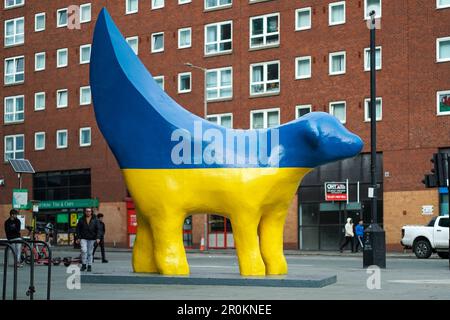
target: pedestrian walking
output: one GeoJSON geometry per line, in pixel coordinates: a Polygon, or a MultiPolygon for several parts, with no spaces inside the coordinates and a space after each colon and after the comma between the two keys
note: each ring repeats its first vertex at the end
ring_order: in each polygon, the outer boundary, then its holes
{"type": "Polygon", "coordinates": [[[100,242],[98,243],[96,242],[94,246],[93,255],[95,258],[95,253],[98,246],[100,246],[102,258],[102,263],[108,263],[108,259],[107,261],[105,257],[104,239],[105,231],[106,231],[105,226],[105,222],[104,224],[103,219],[104,215],[102,213],[98,213],[97,216],[98,222],[98,226],[102,236],[101,235],[100,242]]]}
{"type": "Polygon", "coordinates": [[[94,245],[96,242],[99,243],[102,236],[97,219],[93,215],[92,208],[86,208],[84,211],[84,215],[79,220],[77,224],[76,231],[77,239],[76,241],[80,243],[81,251],[81,256],[82,264],[81,271],[85,271],[87,267],[88,272],[92,271],[93,253],[94,245]]]}
{"type": "Polygon", "coordinates": [[[363,224],[363,220],[360,220],[358,224],[355,228],[356,239],[356,243],[355,252],[357,252],[359,251],[359,247],[364,248],[363,244],[364,228],[363,224]]]}
{"type": "Polygon", "coordinates": [[[342,253],[345,246],[350,242],[351,246],[351,251],[354,252],[354,237],[353,226],[353,222],[351,218],[347,218],[347,222],[345,225],[345,238],[344,242],[341,246],[340,248],[340,252],[342,253]]]}
{"type": "MultiPolygon", "coordinates": [[[[15,209],[11,209],[10,212],[10,217],[6,220],[4,224],[4,228],[7,239],[11,241],[22,240],[20,230],[21,232],[21,223],[17,216],[19,212],[15,209]]],[[[17,262],[19,267],[22,267],[23,265],[21,262],[21,243],[14,243],[10,245],[12,245],[15,251],[16,256],[17,258],[17,262]]]]}

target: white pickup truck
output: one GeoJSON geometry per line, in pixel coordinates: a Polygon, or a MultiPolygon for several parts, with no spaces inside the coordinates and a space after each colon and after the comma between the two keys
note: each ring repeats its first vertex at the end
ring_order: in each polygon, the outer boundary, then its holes
{"type": "Polygon", "coordinates": [[[433,218],[428,224],[427,226],[404,226],[402,229],[402,237],[401,244],[406,248],[412,248],[417,258],[422,259],[428,259],[435,251],[442,259],[448,259],[449,251],[449,216],[439,216],[433,218]]]}

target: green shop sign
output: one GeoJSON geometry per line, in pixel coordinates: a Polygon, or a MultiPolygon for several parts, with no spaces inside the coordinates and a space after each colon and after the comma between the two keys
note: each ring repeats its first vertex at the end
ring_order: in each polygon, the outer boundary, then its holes
{"type": "MultiPolygon", "coordinates": [[[[40,201],[38,203],[39,211],[43,210],[56,209],[65,209],[88,208],[86,207],[99,208],[99,199],[79,199],[77,200],[62,200],[40,201]]],[[[28,203],[27,209],[32,209],[32,203],[28,203]]]]}

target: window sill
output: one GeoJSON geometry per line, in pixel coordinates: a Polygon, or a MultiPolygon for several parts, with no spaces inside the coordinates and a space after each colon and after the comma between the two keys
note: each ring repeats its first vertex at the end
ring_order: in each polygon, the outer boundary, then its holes
{"type": "Polygon", "coordinates": [[[311,30],[312,29],[311,25],[310,27],[304,28],[295,29],[296,32],[304,31],[311,30]]]}
{"type": "Polygon", "coordinates": [[[329,73],[330,78],[332,76],[341,76],[346,74],[346,72],[343,72],[339,73],[329,73]]]}
{"type": "Polygon", "coordinates": [[[58,147],[55,149],[59,150],[63,150],[68,149],[68,146],[64,146],[66,147],[58,147]]]}
{"type": "Polygon", "coordinates": [[[45,151],[45,147],[44,149],[35,149],[33,150],[38,152],[41,151],[45,151]]]}
{"type": "Polygon", "coordinates": [[[62,25],[58,26],[58,24],[56,28],[66,28],[69,26],[67,25],[62,25]]]}
{"type": "Polygon", "coordinates": [[[216,53],[210,54],[204,54],[204,58],[213,57],[225,55],[229,55],[233,53],[233,51],[231,50],[229,51],[216,53]]]}
{"type": "Polygon", "coordinates": [[[444,60],[437,60],[436,63],[438,64],[443,63],[450,62],[450,59],[446,59],[444,60]]]}
{"type": "Polygon", "coordinates": [[[191,91],[184,91],[180,92],[176,92],[179,94],[187,94],[193,92],[191,91]]]}
{"type": "Polygon", "coordinates": [[[151,55],[152,54],[164,53],[164,50],[161,50],[157,51],[151,51],[151,55]]]}
{"type": "Polygon", "coordinates": [[[17,47],[24,46],[25,44],[25,42],[16,44],[8,45],[4,45],[4,49],[12,48],[17,47]]]}
{"type": "Polygon", "coordinates": [[[271,0],[250,0],[249,3],[250,4],[254,4],[264,2],[273,1],[271,0]]]}
{"type": "Polygon", "coordinates": [[[45,108],[41,108],[43,109],[34,109],[34,113],[35,112],[45,111],[45,108]]]}
{"type": "Polygon", "coordinates": [[[192,46],[187,46],[183,47],[179,47],[176,49],[180,50],[192,48],[192,46]]]}
{"type": "Polygon", "coordinates": [[[80,148],[86,148],[91,147],[91,144],[87,145],[80,145],[80,148]]]}
{"type": "Polygon", "coordinates": [[[257,47],[252,48],[251,46],[249,49],[249,51],[256,51],[263,50],[267,49],[278,48],[280,47],[280,43],[278,43],[276,44],[263,46],[257,47]]]}
{"type": "Polygon", "coordinates": [[[23,7],[25,6],[25,2],[24,4],[17,5],[8,7],[5,7],[4,10],[9,10],[18,8],[23,7]]]}
{"type": "Polygon", "coordinates": [[[441,112],[443,113],[439,113],[435,114],[439,117],[442,116],[450,116],[450,112],[441,112]]]}
{"type": "Polygon", "coordinates": [[[25,121],[23,120],[19,121],[16,121],[12,122],[4,123],[4,126],[11,126],[19,124],[24,124],[25,121]]]}
{"type": "Polygon", "coordinates": [[[64,109],[68,108],[68,106],[57,106],[56,109],[64,109]]]}
{"type": "Polygon", "coordinates": [[[136,14],[139,12],[137,11],[133,11],[131,12],[126,12],[125,15],[129,15],[136,14]]]}
{"type": "Polygon", "coordinates": [[[345,20],[344,22],[334,23],[329,23],[328,27],[329,25],[329,27],[338,26],[346,24],[345,20]]]}
{"type": "Polygon", "coordinates": [[[37,30],[35,28],[34,32],[36,32],[34,33],[41,32],[45,31],[45,29],[37,30]]]}
{"type": "Polygon", "coordinates": [[[250,94],[249,98],[251,99],[256,98],[269,97],[274,96],[278,96],[280,95],[280,91],[271,93],[253,94],[250,94]]]}
{"type": "Polygon", "coordinates": [[[450,5],[445,6],[437,7],[436,6],[436,10],[449,9],[450,7],[450,5]]]}
{"type": "Polygon", "coordinates": [[[223,102],[232,101],[233,99],[233,97],[228,97],[230,98],[220,98],[212,100],[207,100],[208,105],[209,104],[219,102],[223,102]]]}
{"type": "Polygon", "coordinates": [[[232,4],[228,4],[230,5],[226,5],[217,7],[209,8],[205,8],[203,11],[204,13],[227,9],[232,8],[232,4]]]}
{"type": "Polygon", "coordinates": [[[296,77],[295,80],[307,80],[312,78],[312,76],[309,76],[305,77],[296,77]]]}
{"type": "MultiPolygon", "coordinates": [[[[370,119],[366,119],[365,118],[364,123],[369,123],[370,125],[371,121],[370,119]]],[[[382,119],[377,119],[376,122],[378,122],[382,121],[382,119]]]]}
{"type": "Polygon", "coordinates": [[[4,87],[10,87],[19,85],[24,84],[24,81],[20,81],[22,82],[8,83],[10,84],[4,84],[4,87]]]}

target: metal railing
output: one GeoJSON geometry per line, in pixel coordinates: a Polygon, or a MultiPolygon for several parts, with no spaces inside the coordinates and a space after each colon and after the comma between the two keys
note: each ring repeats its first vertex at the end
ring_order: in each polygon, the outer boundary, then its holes
{"type": "Polygon", "coordinates": [[[2,299],[6,301],[6,293],[7,279],[8,263],[9,249],[13,253],[14,263],[13,289],[13,300],[16,300],[17,298],[17,255],[15,250],[14,247],[7,242],[2,241],[0,244],[1,246],[5,246],[4,255],[4,263],[3,282],[3,286],[2,299]]]}

